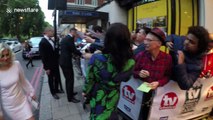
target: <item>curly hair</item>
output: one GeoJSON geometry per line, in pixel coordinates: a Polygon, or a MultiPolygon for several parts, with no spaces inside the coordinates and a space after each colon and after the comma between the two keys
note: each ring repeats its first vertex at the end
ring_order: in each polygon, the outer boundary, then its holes
{"type": "Polygon", "coordinates": [[[198,42],[198,54],[202,54],[202,53],[206,52],[207,48],[208,48],[209,34],[208,32],[204,27],[200,26],[191,26],[193,27],[189,27],[188,32],[188,34],[192,34],[197,37],[199,41],[198,42]]]}
{"type": "MultiPolygon", "coordinates": [[[[9,52],[9,57],[10,55],[9,59],[10,57],[9,63],[12,64],[14,60],[14,55],[12,51],[9,46],[5,43],[0,43],[0,58],[2,58],[2,53],[4,50],[8,50],[9,52]]],[[[4,65],[4,63],[0,62],[0,67],[3,67],[4,65]]]]}
{"type": "Polygon", "coordinates": [[[129,30],[126,25],[125,25],[121,23],[115,23],[111,25],[107,31],[105,36],[104,45],[103,53],[108,54],[110,54],[112,57],[112,62],[115,67],[118,71],[121,71],[128,60],[128,59],[132,58],[133,54],[131,47],[130,33],[129,30]]]}

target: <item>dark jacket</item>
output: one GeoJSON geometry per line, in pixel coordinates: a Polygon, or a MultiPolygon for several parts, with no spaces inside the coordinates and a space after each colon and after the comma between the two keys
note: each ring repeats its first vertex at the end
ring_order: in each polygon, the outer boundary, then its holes
{"type": "Polygon", "coordinates": [[[133,52],[134,55],[136,55],[141,52],[144,51],[145,51],[145,44],[143,43],[139,45],[133,52]]]}
{"type": "Polygon", "coordinates": [[[89,50],[92,54],[93,53],[97,50],[98,50],[102,51],[104,46],[104,44],[103,40],[97,39],[99,38],[95,38],[95,42],[90,45],[89,50]]]}
{"type": "Polygon", "coordinates": [[[58,55],[55,50],[55,48],[54,50],[51,44],[50,44],[46,38],[42,38],[40,43],[39,44],[39,50],[41,57],[44,67],[45,70],[51,69],[55,69],[53,68],[58,67],[58,62],[57,57],[58,59],[58,55]]]}
{"type": "Polygon", "coordinates": [[[25,51],[30,52],[32,47],[32,46],[28,44],[25,48],[25,51]]]}
{"type": "Polygon", "coordinates": [[[187,90],[193,86],[194,82],[198,79],[202,69],[203,68],[202,55],[190,55],[189,53],[185,52],[184,53],[185,57],[184,64],[176,64],[174,67],[174,71],[173,69],[175,77],[176,78],[174,78],[177,82],[179,86],[182,90],[187,90]]]}
{"type": "Polygon", "coordinates": [[[62,40],[60,46],[61,44],[61,52],[60,56],[59,63],[62,67],[72,67],[72,54],[75,54],[81,56],[81,52],[77,50],[75,45],[74,42],[74,37],[72,37],[69,35],[68,35],[63,39],[62,40]]]}
{"type": "Polygon", "coordinates": [[[172,34],[166,38],[166,42],[171,41],[169,42],[173,42],[173,49],[170,53],[172,57],[174,65],[173,72],[173,74],[172,79],[176,81],[181,89],[183,90],[187,90],[191,88],[195,82],[199,77],[200,74],[203,67],[203,63],[202,61],[203,55],[193,55],[189,53],[188,53],[183,49],[184,45],[183,45],[186,38],[185,36],[179,36],[172,34]],[[184,64],[178,64],[177,51],[180,50],[184,52],[185,60],[184,59],[184,64]]]}

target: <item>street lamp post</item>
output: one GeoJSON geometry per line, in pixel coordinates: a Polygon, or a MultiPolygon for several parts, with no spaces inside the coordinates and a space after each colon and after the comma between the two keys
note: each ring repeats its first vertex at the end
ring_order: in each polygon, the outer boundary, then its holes
{"type": "Polygon", "coordinates": [[[53,23],[54,27],[54,38],[56,42],[57,40],[57,32],[56,19],[56,15],[57,11],[56,8],[56,0],[54,0],[54,19],[53,23]]]}

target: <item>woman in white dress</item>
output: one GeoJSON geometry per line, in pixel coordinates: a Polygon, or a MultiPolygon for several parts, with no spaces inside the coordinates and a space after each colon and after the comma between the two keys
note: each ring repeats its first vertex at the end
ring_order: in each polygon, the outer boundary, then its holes
{"type": "Polygon", "coordinates": [[[14,56],[11,50],[6,44],[2,43],[0,45],[0,96],[1,100],[0,101],[2,105],[3,114],[5,113],[9,119],[14,120],[35,120],[31,108],[27,99],[28,96],[35,100],[36,98],[33,87],[32,86],[26,79],[22,68],[19,62],[18,61],[14,61],[14,56]]]}

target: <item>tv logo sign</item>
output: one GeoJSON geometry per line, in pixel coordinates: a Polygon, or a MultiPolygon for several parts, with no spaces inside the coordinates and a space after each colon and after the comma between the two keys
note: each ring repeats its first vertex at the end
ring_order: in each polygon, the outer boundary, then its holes
{"type": "Polygon", "coordinates": [[[210,87],[207,93],[206,99],[205,100],[213,99],[213,86],[211,86],[211,89],[210,87]]]}
{"type": "Polygon", "coordinates": [[[192,112],[194,111],[196,106],[198,103],[201,96],[201,90],[203,85],[201,84],[202,85],[198,85],[194,86],[187,91],[186,92],[186,98],[184,104],[182,108],[182,110],[181,114],[183,114],[187,113],[192,112]]]}
{"type": "Polygon", "coordinates": [[[124,85],[126,86],[123,86],[122,90],[122,94],[123,98],[132,103],[133,104],[135,104],[136,96],[134,89],[130,86],[128,85],[124,85]]]}
{"type": "Polygon", "coordinates": [[[166,93],[163,97],[161,103],[160,110],[165,109],[174,109],[176,106],[178,102],[178,98],[176,94],[173,92],[168,92],[170,93],[166,93]]]}

